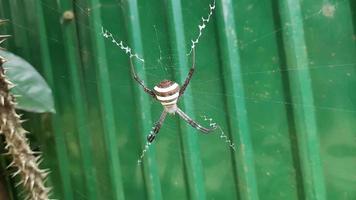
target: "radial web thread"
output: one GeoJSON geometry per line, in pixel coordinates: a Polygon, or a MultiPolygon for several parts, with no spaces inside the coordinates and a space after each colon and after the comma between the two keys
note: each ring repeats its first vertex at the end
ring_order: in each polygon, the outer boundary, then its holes
{"type": "Polygon", "coordinates": [[[216,123],[212,120],[214,119],[208,117],[204,115],[201,116],[204,120],[209,122],[209,126],[212,128],[217,128],[220,132],[220,138],[226,142],[229,146],[231,148],[235,151],[236,151],[236,149],[235,145],[228,137],[224,132],[220,126],[216,123]]]}

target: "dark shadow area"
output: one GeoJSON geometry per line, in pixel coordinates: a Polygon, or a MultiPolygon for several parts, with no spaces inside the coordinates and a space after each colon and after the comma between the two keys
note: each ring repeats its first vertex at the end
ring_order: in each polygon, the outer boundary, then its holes
{"type": "Polygon", "coordinates": [[[0,134],[0,154],[2,155],[0,158],[0,200],[16,200],[14,196],[12,191],[15,191],[15,186],[14,179],[11,178],[11,174],[14,170],[14,168],[7,168],[11,161],[11,156],[6,153],[9,152],[5,149],[5,145],[6,143],[4,135],[0,134]]]}
{"type": "Polygon", "coordinates": [[[5,173],[1,168],[0,170],[0,199],[6,200],[4,199],[10,199],[6,188],[6,181],[4,177],[6,176],[4,175],[5,173]]]}
{"type": "MultiPolygon", "coordinates": [[[[291,148],[293,163],[293,165],[295,168],[296,183],[298,199],[304,199],[305,195],[303,184],[303,180],[302,173],[299,156],[299,151],[297,133],[295,121],[294,116],[293,105],[285,103],[287,121],[288,121],[289,136],[291,143],[291,148]]],[[[285,102],[292,102],[290,87],[290,77],[288,71],[285,50],[285,45],[283,39],[283,31],[276,31],[276,38],[278,50],[280,61],[280,68],[282,81],[282,85],[285,99],[285,102]]],[[[283,30],[282,25],[280,13],[280,5],[278,1],[272,1],[273,16],[275,24],[276,30],[283,30]]]]}

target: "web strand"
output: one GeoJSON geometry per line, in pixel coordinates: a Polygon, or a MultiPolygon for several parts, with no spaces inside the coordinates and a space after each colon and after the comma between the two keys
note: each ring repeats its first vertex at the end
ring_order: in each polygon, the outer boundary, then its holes
{"type": "Polygon", "coordinates": [[[119,47],[121,49],[127,54],[131,57],[135,57],[141,61],[144,62],[144,59],[138,56],[138,54],[134,54],[133,55],[132,50],[129,46],[125,46],[123,43],[123,41],[119,41],[119,43],[110,32],[102,27],[102,31],[101,32],[103,37],[108,38],[106,39],[111,39],[112,43],[113,43],[119,47]]]}
{"type": "MultiPolygon", "coordinates": [[[[146,142],[146,143],[137,162],[138,166],[139,165],[143,162],[143,157],[144,159],[145,154],[149,149],[149,148],[152,143],[151,143],[147,141],[146,142]]],[[[151,132],[150,130],[150,134],[151,134],[155,133],[153,131],[155,128],[155,126],[153,126],[151,132]]]]}
{"type": "Polygon", "coordinates": [[[218,124],[213,121],[213,119],[208,117],[204,115],[201,116],[204,120],[209,122],[209,126],[212,128],[218,128],[220,132],[220,138],[226,142],[224,143],[227,143],[230,148],[234,150],[232,151],[236,151],[236,149],[235,145],[228,137],[224,132],[220,126],[218,124]]]}
{"type": "Polygon", "coordinates": [[[210,10],[207,18],[202,17],[202,21],[201,24],[198,25],[199,31],[199,33],[196,39],[195,40],[191,40],[192,43],[190,51],[187,55],[189,56],[192,52],[192,51],[199,42],[199,40],[202,35],[202,31],[206,28],[206,24],[209,22],[214,10],[216,6],[215,4],[215,0],[214,0],[212,4],[209,4],[209,6],[210,10]]]}
{"type": "Polygon", "coordinates": [[[138,166],[139,164],[140,166],[143,161],[143,157],[144,158],[146,152],[148,151],[151,144],[152,143],[147,142],[146,143],[143,150],[142,151],[142,152],[137,162],[138,166]]]}

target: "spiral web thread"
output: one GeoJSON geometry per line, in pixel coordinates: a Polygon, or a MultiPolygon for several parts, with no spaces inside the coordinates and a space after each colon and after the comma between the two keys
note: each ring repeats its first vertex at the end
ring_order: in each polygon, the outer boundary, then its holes
{"type": "Polygon", "coordinates": [[[189,56],[192,52],[192,51],[195,47],[195,45],[199,43],[199,40],[202,35],[202,31],[206,28],[206,24],[209,22],[214,10],[216,6],[215,4],[215,0],[214,0],[212,4],[209,4],[209,6],[210,10],[207,18],[202,17],[202,21],[201,24],[198,25],[199,31],[199,33],[196,39],[195,40],[191,40],[192,43],[190,51],[187,55],[189,56]]]}
{"type": "Polygon", "coordinates": [[[144,62],[144,59],[138,56],[138,54],[134,54],[133,55],[132,50],[129,46],[125,46],[123,43],[123,41],[119,41],[119,42],[114,38],[113,34],[108,31],[109,30],[104,29],[104,27],[102,27],[102,31],[101,32],[102,36],[108,39],[111,39],[111,42],[118,46],[120,49],[124,50],[126,54],[127,54],[131,57],[135,57],[141,61],[144,62]]]}
{"type": "Polygon", "coordinates": [[[236,151],[236,149],[235,145],[228,137],[224,132],[220,126],[216,123],[212,120],[214,119],[208,117],[204,115],[201,116],[204,120],[209,122],[209,126],[212,128],[218,128],[220,131],[220,138],[226,142],[229,146],[230,147],[235,151],[236,151]]]}
{"type": "MultiPolygon", "coordinates": [[[[139,166],[142,162],[145,154],[149,149],[149,148],[152,143],[151,143],[147,141],[138,160],[137,163],[139,166]]],[[[152,131],[151,129],[150,134],[153,134],[153,129],[156,127],[152,127],[152,131]]]]}

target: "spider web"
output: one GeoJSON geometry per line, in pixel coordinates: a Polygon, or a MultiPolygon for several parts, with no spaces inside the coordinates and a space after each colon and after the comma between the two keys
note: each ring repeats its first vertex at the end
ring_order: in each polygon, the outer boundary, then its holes
{"type": "MultiPolygon", "coordinates": [[[[150,70],[156,71],[158,69],[164,71],[167,76],[168,68],[175,70],[177,64],[173,64],[173,66],[163,66],[164,60],[169,59],[171,62],[175,55],[171,53],[171,54],[165,57],[162,56],[162,50],[159,39],[156,25],[153,26],[155,33],[155,37],[157,44],[156,48],[159,52],[159,58],[157,59],[157,63],[148,63],[139,55],[128,45],[124,41],[119,39],[112,33],[103,26],[101,32],[102,36],[115,45],[121,49],[124,53],[128,55],[128,57],[133,57],[137,59],[144,64],[146,72],[150,70]]],[[[198,44],[200,39],[203,35],[203,31],[207,26],[213,14],[216,7],[215,2],[216,1],[212,1],[212,3],[207,5],[209,9],[206,16],[201,17],[200,23],[197,25],[196,29],[198,30],[196,36],[191,39],[191,44],[189,52],[188,51],[187,56],[191,55],[192,51],[198,44]]],[[[230,140],[223,130],[217,123],[212,120],[214,119],[205,115],[201,115],[201,119],[209,122],[207,125],[213,128],[217,127],[221,139],[223,139],[231,148],[234,152],[236,149],[235,144],[230,140]]],[[[140,164],[146,152],[148,151],[151,144],[146,142],[142,152],[138,159],[138,164],[140,164]]],[[[84,12],[85,11],[76,4],[79,9],[84,12]]],[[[93,9],[91,9],[85,9],[89,11],[93,9]]],[[[150,73],[149,73],[149,75],[155,75],[150,73]]]]}
{"type": "MultiPolygon", "coordinates": [[[[317,112],[333,114],[337,115],[347,113],[355,116],[356,110],[351,106],[338,105],[334,104],[330,105],[309,105],[291,101],[281,100],[277,98],[265,98],[271,94],[266,94],[266,91],[257,91],[254,95],[246,96],[238,96],[235,94],[229,94],[225,92],[211,92],[208,90],[200,90],[196,88],[221,84],[226,76],[235,76],[222,73],[214,77],[206,76],[204,72],[198,71],[205,71],[204,66],[199,66],[199,61],[202,63],[204,58],[200,58],[198,52],[197,57],[197,62],[196,73],[193,77],[194,81],[190,86],[195,88],[193,96],[198,95],[208,99],[213,98],[224,98],[228,97],[243,98],[249,105],[257,107],[261,105],[273,106],[277,105],[281,105],[311,109],[317,112]]],[[[108,57],[113,58],[112,54],[126,54],[127,60],[131,55],[144,62],[143,67],[147,76],[152,80],[160,81],[162,78],[169,77],[172,71],[178,70],[177,62],[174,58],[178,55],[173,51],[168,51],[162,47],[162,42],[164,37],[164,33],[160,31],[158,23],[151,25],[154,38],[150,38],[154,44],[151,48],[153,52],[158,52],[158,56],[151,56],[141,57],[140,53],[131,48],[129,42],[124,40],[117,36],[119,33],[110,31],[103,23],[99,25],[103,28],[103,33],[110,34],[104,30],[111,32],[112,38],[105,44],[108,46],[118,46],[116,52],[110,52],[108,57]],[[113,37],[117,43],[115,44],[110,43],[113,37]],[[152,57],[156,59],[145,59],[152,57]],[[132,51],[128,51],[129,47],[132,51]]],[[[291,65],[287,70],[286,66],[282,66],[278,63],[273,66],[269,66],[270,70],[260,70],[255,66],[250,67],[256,70],[247,72],[242,72],[242,77],[247,80],[252,79],[258,81],[274,74],[285,73],[294,73],[303,70],[309,70],[317,72],[327,71],[332,72],[347,71],[346,76],[348,77],[355,76],[354,70],[356,65],[355,58],[353,62],[316,65],[312,63],[308,66],[295,68],[291,65]]],[[[234,144],[225,136],[228,129],[228,123],[224,121],[216,121],[213,119],[226,119],[230,117],[228,113],[222,109],[223,105],[212,103],[208,101],[201,101],[195,105],[195,111],[201,118],[196,120],[200,122],[208,121],[203,125],[213,125],[214,122],[222,125],[219,127],[221,139],[227,143],[231,148],[239,148],[238,144],[234,144]],[[218,114],[211,116],[210,112],[218,114]]],[[[245,51],[255,47],[258,52],[258,45],[266,40],[274,37],[291,26],[288,24],[284,24],[279,28],[272,31],[256,34],[246,26],[246,34],[257,35],[253,39],[246,41],[238,41],[239,47],[245,51]]],[[[194,19],[196,25],[188,28],[195,30],[190,39],[193,43],[186,44],[188,57],[189,59],[190,49],[196,46],[199,52],[199,45],[203,45],[209,42],[209,36],[203,31],[201,36],[198,29],[202,29],[201,18],[194,19]]],[[[124,12],[124,3],[116,1],[112,3],[102,4],[95,5],[89,8],[83,7],[75,1],[72,1],[77,11],[76,15],[80,15],[87,18],[91,18],[91,13],[97,9],[103,9],[115,7],[124,12]]],[[[317,8],[303,18],[303,22],[305,23],[318,17],[330,15],[330,11],[344,5],[346,0],[333,4],[326,4],[322,7],[317,8]]],[[[254,125],[255,129],[262,134],[278,131],[252,118],[250,123],[254,125]]],[[[174,132],[178,128],[172,120],[167,120],[160,132],[174,132]]],[[[176,148],[168,146],[159,146],[160,140],[156,140],[154,145],[156,145],[163,151],[167,151],[173,154],[178,152],[182,154],[188,154],[188,152],[181,152],[176,148]]],[[[158,134],[165,141],[169,140],[176,141],[179,136],[171,134],[158,134]]],[[[40,0],[44,8],[55,12],[59,15],[63,14],[55,8],[47,4],[44,0],[40,0]]],[[[26,27],[13,21],[12,25],[24,30],[29,31],[33,34],[37,34],[30,27],[26,27]]],[[[124,90],[129,90],[138,85],[124,84],[120,84],[117,88],[124,90]]],[[[152,102],[153,112],[159,113],[161,108],[158,102],[152,102]]],[[[129,72],[129,66],[120,66],[119,71],[130,76],[129,72]]],[[[207,3],[206,6],[201,8],[203,18],[209,13],[209,7],[207,3]]],[[[98,82],[94,80],[83,80],[88,84],[98,85],[98,82]]],[[[98,56],[84,49],[79,50],[90,56],[98,56]]],[[[50,42],[57,43],[61,42],[57,38],[48,38],[50,42]]],[[[214,24],[208,23],[205,29],[214,29],[214,24]]],[[[90,121],[82,126],[92,127],[95,123],[90,121]]],[[[78,192],[78,195],[86,200],[86,195],[78,192]]],[[[87,27],[89,31],[98,32],[91,27],[87,27]]],[[[69,81],[69,78],[64,76],[62,81],[69,81]]],[[[212,20],[216,20],[216,13],[213,13],[212,20]]],[[[136,151],[138,159],[140,150],[136,151]]],[[[97,58],[104,62],[105,58],[97,58]]],[[[97,181],[105,186],[105,182],[97,181]]],[[[228,132],[227,136],[234,134],[228,132]]],[[[192,12],[194,11],[184,10],[186,12],[192,12]]],[[[332,84],[341,84],[335,82],[332,84]]],[[[222,153],[228,154],[228,151],[222,153]]],[[[239,21],[236,26],[240,25],[239,21]]],[[[147,134],[150,130],[146,130],[147,134]]]]}

